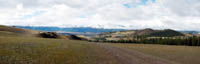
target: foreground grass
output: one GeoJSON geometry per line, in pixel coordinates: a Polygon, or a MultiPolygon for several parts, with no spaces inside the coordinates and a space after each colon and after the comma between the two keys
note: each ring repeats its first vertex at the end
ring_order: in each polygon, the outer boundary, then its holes
{"type": "Polygon", "coordinates": [[[114,43],[106,43],[106,44],[115,46],[119,47],[126,48],[137,51],[147,54],[148,54],[159,57],[167,59],[173,61],[178,62],[182,64],[200,64],[200,60],[199,62],[200,56],[200,47],[184,46],[172,46],[162,45],[158,45],[142,44],[122,44],[118,43],[120,44],[114,43]]]}
{"type": "Polygon", "coordinates": [[[36,38],[18,37],[1,37],[0,35],[0,64],[104,64],[117,64],[115,60],[112,60],[112,58],[103,53],[103,50],[99,48],[92,44],[82,41],[78,41],[59,39],[52,39],[36,38]]]}
{"type": "Polygon", "coordinates": [[[0,31],[0,36],[9,37],[19,37],[21,35],[19,34],[10,32],[4,31],[0,31]]]}

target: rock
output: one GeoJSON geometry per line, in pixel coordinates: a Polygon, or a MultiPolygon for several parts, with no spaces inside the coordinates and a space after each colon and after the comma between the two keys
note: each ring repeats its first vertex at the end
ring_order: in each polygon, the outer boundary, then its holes
{"type": "Polygon", "coordinates": [[[44,38],[58,38],[60,36],[55,32],[40,32],[39,35],[44,38]]]}

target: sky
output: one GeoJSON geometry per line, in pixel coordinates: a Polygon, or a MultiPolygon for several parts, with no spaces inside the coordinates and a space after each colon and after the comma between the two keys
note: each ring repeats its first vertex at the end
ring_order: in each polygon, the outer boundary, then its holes
{"type": "Polygon", "coordinates": [[[196,30],[200,31],[200,0],[0,0],[0,25],[12,25],[33,26],[46,26],[67,27],[85,27],[106,28],[114,28],[135,29],[151,28],[158,29],[165,29],[186,30],[196,30]]]}

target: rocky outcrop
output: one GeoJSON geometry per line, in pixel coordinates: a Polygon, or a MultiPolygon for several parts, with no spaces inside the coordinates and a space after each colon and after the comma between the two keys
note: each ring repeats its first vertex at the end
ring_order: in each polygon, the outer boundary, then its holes
{"type": "Polygon", "coordinates": [[[55,32],[40,32],[39,35],[40,37],[47,38],[59,38],[59,35],[55,32]]]}

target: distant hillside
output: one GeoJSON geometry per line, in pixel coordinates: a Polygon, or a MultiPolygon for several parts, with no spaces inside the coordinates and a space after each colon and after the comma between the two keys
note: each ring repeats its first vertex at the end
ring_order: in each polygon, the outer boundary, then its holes
{"type": "Polygon", "coordinates": [[[120,37],[121,36],[126,37],[141,36],[148,36],[163,37],[168,37],[179,36],[183,36],[185,35],[177,31],[169,29],[163,30],[158,30],[148,29],[144,29],[142,30],[131,30],[116,32],[110,32],[101,34],[99,35],[110,36],[111,37],[116,36],[120,37]]]}
{"type": "Polygon", "coordinates": [[[97,33],[106,32],[120,31],[125,30],[123,29],[108,29],[98,28],[84,27],[70,27],[66,28],[54,27],[44,27],[30,26],[15,26],[19,28],[29,29],[43,31],[57,32],[99,32],[97,33]]]}
{"type": "Polygon", "coordinates": [[[0,25],[0,32],[1,36],[8,35],[12,35],[10,36],[14,35],[12,36],[16,35],[20,36],[18,35],[23,36],[34,36],[40,32],[38,31],[31,30],[27,29],[24,29],[13,27],[4,26],[0,25]]]}
{"type": "Polygon", "coordinates": [[[177,31],[169,29],[165,29],[167,30],[163,30],[151,33],[150,36],[154,36],[163,37],[170,37],[179,36],[183,36],[185,35],[177,31]]]}
{"type": "Polygon", "coordinates": [[[173,30],[169,29],[161,30],[155,30],[151,29],[147,28],[149,29],[135,30],[120,31],[114,32],[108,32],[100,34],[96,35],[98,36],[88,38],[89,41],[96,42],[105,42],[120,43],[146,43],[151,44],[160,43],[165,43],[167,42],[170,46],[170,44],[174,44],[175,40],[173,39],[182,39],[183,42],[185,38],[186,40],[189,37],[192,37],[192,34],[191,36],[189,35],[190,34],[186,35],[180,32],[173,30]],[[169,43],[170,40],[171,43],[169,43]],[[167,41],[168,39],[169,41],[167,41]],[[162,39],[162,42],[161,41],[162,39]]]}
{"type": "Polygon", "coordinates": [[[73,37],[71,36],[67,36],[53,32],[47,32],[32,30],[28,29],[24,29],[15,27],[4,26],[0,25],[0,36],[5,37],[5,36],[8,37],[16,37],[14,36],[20,37],[18,36],[23,37],[35,37],[50,38],[60,38],[69,39],[73,37]]]}
{"type": "Polygon", "coordinates": [[[160,32],[160,30],[155,30],[148,28],[149,29],[139,30],[132,30],[136,32],[132,33],[132,35],[142,36],[147,35],[152,35],[153,33],[160,32]]]}
{"type": "Polygon", "coordinates": [[[183,33],[194,34],[199,34],[200,32],[196,31],[179,31],[183,33]]]}

